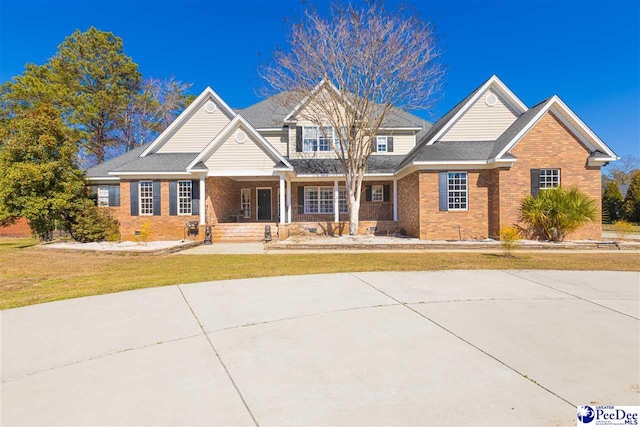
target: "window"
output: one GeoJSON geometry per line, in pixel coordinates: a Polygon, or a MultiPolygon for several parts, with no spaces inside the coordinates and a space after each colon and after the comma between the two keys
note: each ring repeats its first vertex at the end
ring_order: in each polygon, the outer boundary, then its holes
{"type": "Polygon", "coordinates": [[[560,169],[540,169],[539,176],[539,182],[540,186],[538,187],[542,190],[543,189],[557,188],[560,184],[560,169]]]}
{"type": "Polygon", "coordinates": [[[376,151],[379,152],[387,152],[388,150],[387,136],[377,136],[376,139],[376,151]]]}
{"type": "Polygon", "coordinates": [[[323,126],[324,132],[317,126],[303,126],[303,152],[328,152],[332,150],[330,143],[338,144],[337,137],[334,133],[332,126],[323,126]]]}
{"type": "Polygon", "coordinates": [[[140,195],[139,199],[140,209],[140,215],[153,215],[153,181],[140,181],[139,186],[139,190],[140,195]]]}
{"type": "Polygon", "coordinates": [[[305,214],[315,213],[319,213],[323,214],[328,213],[333,213],[333,187],[311,187],[305,186],[305,214]]]}
{"type": "Polygon", "coordinates": [[[467,210],[467,172],[448,172],[448,210],[467,210]]]}
{"type": "Polygon", "coordinates": [[[371,193],[371,200],[375,202],[383,202],[384,200],[384,189],[382,185],[373,185],[371,188],[372,192],[371,193]]]}
{"type": "Polygon", "coordinates": [[[178,182],[178,215],[192,215],[192,182],[189,180],[182,180],[178,182]]]}
{"type": "Polygon", "coordinates": [[[339,213],[348,213],[348,209],[347,192],[346,187],[340,187],[339,190],[339,213]]]}
{"type": "Polygon", "coordinates": [[[251,216],[251,189],[242,189],[241,192],[241,210],[244,217],[245,218],[250,218],[251,216]]]}
{"type": "Polygon", "coordinates": [[[107,186],[99,186],[98,189],[98,199],[97,197],[98,206],[109,206],[109,187],[107,186]]]}

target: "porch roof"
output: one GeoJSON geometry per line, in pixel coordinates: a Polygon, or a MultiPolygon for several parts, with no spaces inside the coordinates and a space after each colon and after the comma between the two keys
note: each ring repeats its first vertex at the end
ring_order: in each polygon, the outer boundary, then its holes
{"type": "MultiPolygon", "coordinates": [[[[296,174],[340,174],[344,173],[341,163],[339,159],[288,159],[294,168],[296,174]]],[[[369,157],[366,173],[371,174],[394,173],[404,156],[400,155],[374,155],[369,157]]]]}
{"type": "Polygon", "coordinates": [[[186,168],[199,153],[155,153],[142,157],[138,157],[120,167],[112,168],[111,171],[117,174],[119,172],[186,172],[186,168]]]}

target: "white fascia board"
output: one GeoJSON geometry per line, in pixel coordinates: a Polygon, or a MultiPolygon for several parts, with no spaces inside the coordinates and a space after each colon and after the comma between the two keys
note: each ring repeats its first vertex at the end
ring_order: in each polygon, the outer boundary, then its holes
{"type": "Polygon", "coordinates": [[[275,161],[282,161],[288,168],[292,168],[292,165],[266,140],[256,129],[252,127],[246,119],[239,114],[237,114],[196,157],[187,167],[187,170],[191,169],[200,162],[207,158],[216,151],[219,146],[223,143],[230,134],[232,130],[236,128],[241,123],[246,129],[268,152],[269,156],[275,161]]]}
{"type": "Polygon", "coordinates": [[[258,176],[262,177],[267,176],[279,176],[270,170],[258,170],[244,169],[242,170],[210,170],[205,176],[212,177],[218,177],[222,176],[229,177],[239,176],[245,177],[258,176]]]}
{"type": "Polygon", "coordinates": [[[491,86],[495,86],[512,104],[521,114],[528,110],[527,106],[494,74],[459,111],[447,122],[443,128],[432,137],[427,143],[427,145],[431,145],[440,139],[471,107],[491,86]]]}
{"type": "Polygon", "coordinates": [[[422,127],[379,127],[378,130],[391,130],[410,131],[419,131],[423,129],[422,127]]]}
{"type": "Polygon", "coordinates": [[[154,172],[139,172],[134,171],[132,172],[109,172],[109,175],[118,176],[129,176],[134,175],[138,176],[143,175],[156,175],[177,176],[192,175],[188,172],[160,172],[162,171],[154,172]]]}
{"type": "Polygon", "coordinates": [[[89,177],[85,176],[85,180],[88,181],[117,181],[120,179],[118,178],[113,176],[107,177],[89,177]]]}
{"type": "Polygon", "coordinates": [[[257,128],[255,129],[259,132],[277,132],[286,133],[288,132],[286,128],[285,130],[284,127],[279,127],[281,128],[257,128]]]}
{"type": "Polygon", "coordinates": [[[216,103],[220,105],[223,110],[232,117],[236,116],[236,114],[212,88],[208,87],[165,129],[141,154],[140,157],[144,157],[149,154],[169,136],[172,135],[175,130],[191,117],[191,116],[204,102],[208,97],[212,97],[216,103]]]}

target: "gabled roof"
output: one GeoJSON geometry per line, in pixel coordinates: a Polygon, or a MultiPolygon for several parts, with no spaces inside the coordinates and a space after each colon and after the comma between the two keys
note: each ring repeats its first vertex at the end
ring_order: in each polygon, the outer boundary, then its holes
{"type": "Polygon", "coordinates": [[[140,156],[143,157],[149,154],[158,146],[164,142],[198,110],[204,103],[210,99],[214,100],[229,116],[234,117],[236,114],[212,88],[208,87],[169,125],[153,142],[151,142],[140,156]]]}
{"type": "Polygon", "coordinates": [[[584,123],[557,95],[555,95],[537,106],[537,111],[515,129],[510,129],[517,123],[515,123],[503,134],[504,138],[501,149],[497,153],[495,157],[499,159],[509,151],[547,112],[552,112],[591,152],[600,151],[609,157],[602,159],[602,161],[613,161],[618,159],[617,155],[589,128],[584,123]]]}
{"type": "Polygon", "coordinates": [[[269,157],[277,164],[281,162],[288,168],[293,168],[288,160],[284,157],[261,135],[255,129],[242,115],[237,114],[215,137],[186,167],[187,171],[192,170],[201,162],[205,162],[216,149],[225,142],[231,131],[242,125],[251,135],[257,142],[269,157]]]}
{"type": "Polygon", "coordinates": [[[287,114],[283,120],[286,123],[292,120],[293,117],[308,103],[310,99],[314,96],[321,90],[326,87],[328,87],[344,100],[347,105],[351,106],[349,100],[344,97],[341,92],[330,80],[323,79],[314,87],[309,95],[303,97],[293,109],[287,114]]]}

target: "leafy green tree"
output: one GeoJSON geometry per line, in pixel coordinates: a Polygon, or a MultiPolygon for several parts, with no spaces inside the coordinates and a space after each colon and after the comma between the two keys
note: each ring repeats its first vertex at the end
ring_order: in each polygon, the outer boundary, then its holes
{"type": "Polygon", "coordinates": [[[636,170],[631,176],[630,183],[626,196],[624,200],[623,208],[625,219],[636,223],[640,222],[640,170],[636,170]]]}
{"type": "Polygon", "coordinates": [[[63,123],[59,112],[51,106],[42,104],[33,109],[19,114],[12,120],[10,128],[4,126],[0,131],[0,139],[3,143],[0,153],[0,222],[8,223],[19,217],[25,217],[33,231],[42,239],[46,239],[50,232],[54,230],[56,221],[64,221],[70,212],[75,211],[78,201],[87,197],[83,174],[74,163],[76,148],[74,141],[70,139],[66,127],[63,123]]]}
{"type": "Polygon", "coordinates": [[[586,224],[597,220],[597,211],[595,201],[586,194],[581,192],[576,188],[572,188],[568,191],[561,187],[540,191],[537,196],[529,196],[521,201],[520,214],[520,220],[527,225],[529,232],[543,237],[551,241],[563,241],[567,235],[574,232],[586,224]]]}
{"type": "Polygon", "coordinates": [[[615,181],[609,181],[607,184],[602,197],[602,208],[603,214],[608,214],[608,219],[612,222],[616,221],[622,217],[622,213],[623,197],[619,187],[615,181]]]}

